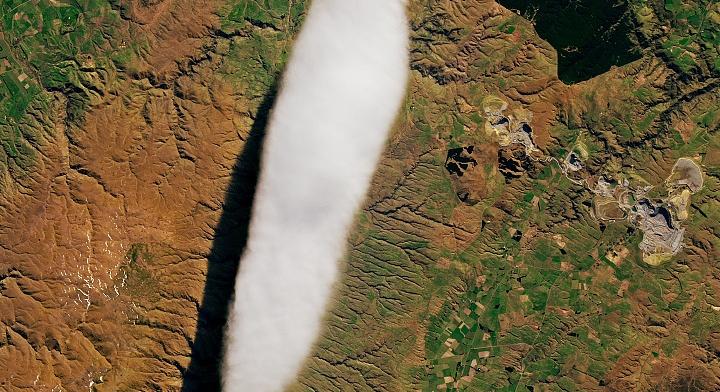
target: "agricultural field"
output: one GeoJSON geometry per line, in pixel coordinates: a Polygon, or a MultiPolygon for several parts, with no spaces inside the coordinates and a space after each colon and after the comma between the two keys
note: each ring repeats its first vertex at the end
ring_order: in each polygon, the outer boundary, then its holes
{"type": "Polygon", "coordinates": [[[99,102],[104,91],[102,84],[107,82],[107,69],[115,68],[111,57],[114,52],[121,51],[122,41],[113,39],[114,28],[119,25],[120,15],[107,1],[94,0],[72,1],[67,2],[50,0],[16,1],[7,0],[0,3],[0,14],[2,18],[2,33],[0,37],[0,133],[3,148],[0,163],[0,173],[18,178],[26,175],[36,157],[38,140],[43,139],[43,127],[36,124],[38,113],[49,111],[54,100],[63,99],[68,122],[78,120],[91,101],[99,102]]]}

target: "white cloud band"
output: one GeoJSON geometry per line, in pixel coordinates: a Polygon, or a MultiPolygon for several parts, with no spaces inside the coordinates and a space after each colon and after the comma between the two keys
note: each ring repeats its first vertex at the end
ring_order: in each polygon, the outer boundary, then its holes
{"type": "Polygon", "coordinates": [[[321,327],[321,322],[338,270],[338,261],[345,249],[347,232],[356,211],[363,199],[393,121],[404,95],[407,79],[407,29],[404,0],[314,0],[294,47],[270,121],[263,152],[261,175],[256,194],[247,247],[241,261],[227,332],[223,385],[226,392],[269,392],[282,390],[293,378],[309,353],[321,327]]]}

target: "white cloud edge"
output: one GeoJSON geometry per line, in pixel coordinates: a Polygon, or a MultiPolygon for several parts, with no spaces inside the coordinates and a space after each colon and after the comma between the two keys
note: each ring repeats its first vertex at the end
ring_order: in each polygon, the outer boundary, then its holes
{"type": "Polygon", "coordinates": [[[228,324],[224,364],[223,387],[226,392],[263,392],[280,391],[293,380],[316,340],[345,248],[347,233],[357,210],[365,195],[391,126],[403,99],[408,76],[407,29],[404,0],[314,0],[285,72],[282,88],[272,112],[264,148],[261,171],[246,250],[242,258],[228,324]]]}

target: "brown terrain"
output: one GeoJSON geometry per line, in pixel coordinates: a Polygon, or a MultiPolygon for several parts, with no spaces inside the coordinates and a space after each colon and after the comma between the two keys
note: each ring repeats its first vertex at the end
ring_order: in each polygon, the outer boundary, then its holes
{"type": "MultiPolygon", "coordinates": [[[[223,204],[234,198],[247,204],[253,190],[235,186],[233,195],[227,195],[232,173],[244,183],[252,184],[235,165],[246,144],[261,100],[245,96],[214,75],[221,61],[210,55],[219,44],[209,33],[219,24],[211,2],[165,0],[149,6],[134,2],[128,5],[127,28],[148,39],[147,52],[129,78],[105,73],[104,97],[86,115],[82,126],[67,123],[60,97],[45,122],[50,124],[42,142],[41,157],[34,172],[11,192],[4,192],[0,212],[0,274],[2,278],[0,312],[5,329],[0,345],[0,390],[79,391],[94,387],[100,390],[180,390],[198,328],[198,319],[216,230],[223,204]]],[[[236,222],[225,222],[225,226],[242,225],[245,217],[238,213],[236,222]]],[[[210,356],[220,352],[208,342],[210,356]]],[[[232,264],[226,274],[235,275],[232,264]]]]}

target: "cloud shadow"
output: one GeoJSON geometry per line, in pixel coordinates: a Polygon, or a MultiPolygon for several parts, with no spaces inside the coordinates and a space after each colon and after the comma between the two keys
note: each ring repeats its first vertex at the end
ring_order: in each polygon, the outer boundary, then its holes
{"type": "Polygon", "coordinates": [[[234,291],[234,285],[240,259],[246,244],[253,201],[260,168],[260,161],[262,146],[269,115],[277,93],[277,84],[273,84],[259,107],[247,141],[233,168],[230,183],[226,192],[221,216],[215,231],[213,243],[208,259],[208,270],[202,303],[198,316],[197,331],[192,344],[191,363],[183,375],[182,392],[209,392],[221,390],[221,371],[224,342],[224,332],[230,304],[234,291]]]}

